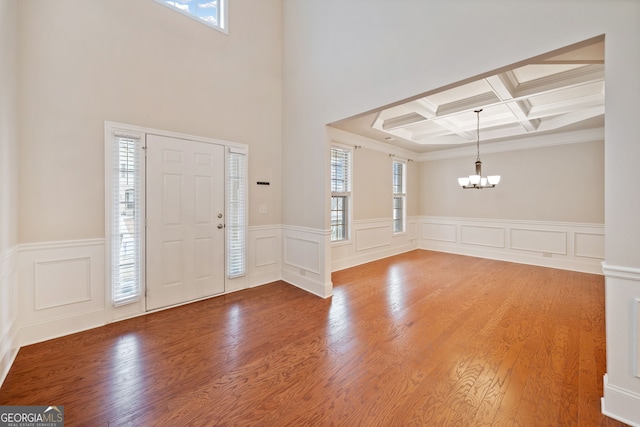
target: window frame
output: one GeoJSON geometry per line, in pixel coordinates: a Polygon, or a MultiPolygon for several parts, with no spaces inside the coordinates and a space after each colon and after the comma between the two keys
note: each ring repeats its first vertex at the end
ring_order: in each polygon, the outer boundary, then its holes
{"type": "Polygon", "coordinates": [[[225,203],[226,219],[225,254],[226,260],[225,273],[228,279],[233,279],[246,276],[247,270],[248,197],[248,168],[247,149],[227,146],[225,157],[226,166],[225,177],[225,203]],[[236,169],[236,165],[240,176],[234,176],[233,173],[236,169]],[[239,200],[235,199],[236,194],[239,200]]]}
{"type": "MultiPolygon", "coordinates": [[[[171,4],[166,0],[153,0],[156,2],[187,17],[210,27],[218,31],[228,35],[228,12],[229,0],[217,0],[219,5],[219,11],[218,15],[220,23],[216,24],[211,23],[194,14],[185,11],[171,4]]],[[[197,5],[197,0],[195,0],[197,5]]]]}
{"type": "Polygon", "coordinates": [[[392,161],[392,226],[393,234],[396,235],[406,233],[406,216],[407,218],[406,208],[407,188],[406,190],[407,180],[407,161],[403,159],[397,159],[395,157],[392,161]],[[401,185],[400,192],[397,192],[396,179],[396,164],[402,165],[401,178],[401,185]],[[401,200],[401,205],[402,218],[396,218],[396,200],[401,200]],[[398,219],[401,224],[401,229],[397,230],[396,226],[398,219]]]}
{"type": "MultiPolygon", "coordinates": [[[[228,258],[225,258],[225,290],[245,288],[248,283],[248,224],[249,190],[248,184],[249,174],[249,146],[243,144],[133,125],[104,121],[105,185],[105,221],[105,249],[104,253],[105,265],[104,272],[106,305],[111,308],[114,318],[120,318],[138,313],[146,313],[146,229],[146,161],[146,136],[151,134],[186,140],[220,145],[225,147],[224,195],[225,215],[229,215],[228,204],[228,182],[229,152],[243,155],[244,177],[239,184],[243,187],[244,200],[242,202],[243,215],[238,216],[237,226],[244,225],[241,242],[243,246],[237,253],[244,257],[242,270],[230,276],[228,268],[228,258]],[[117,134],[139,139],[139,146],[138,191],[140,219],[139,248],[140,252],[138,262],[140,277],[136,296],[118,301],[114,301],[114,288],[113,261],[116,254],[116,240],[113,233],[117,231],[119,225],[114,226],[115,193],[118,189],[117,181],[127,176],[123,172],[123,163],[116,155],[114,142],[117,134]]],[[[228,256],[229,231],[225,229],[225,257],[228,256]]]]}
{"type": "Polygon", "coordinates": [[[146,186],[144,169],[146,144],[146,133],[124,127],[116,127],[106,122],[105,131],[105,170],[106,174],[105,203],[105,232],[106,248],[105,255],[107,259],[105,267],[108,300],[112,306],[118,307],[141,301],[144,297],[145,287],[145,222],[145,190],[146,186]],[[135,238],[134,249],[136,283],[132,292],[128,296],[117,298],[120,293],[115,281],[120,277],[116,270],[115,260],[120,257],[120,245],[116,246],[116,241],[120,235],[120,220],[116,226],[116,210],[120,204],[124,202],[127,210],[132,200],[134,204],[133,233],[135,238]],[[126,162],[123,163],[119,155],[121,140],[130,140],[135,141],[135,154],[137,166],[133,172],[135,184],[138,194],[133,193],[133,199],[126,197],[130,189],[125,190],[123,201],[119,197],[120,181],[127,177],[126,162]]]}
{"type": "Polygon", "coordinates": [[[345,145],[333,143],[330,148],[330,204],[329,208],[330,214],[330,240],[332,245],[348,244],[351,240],[352,220],[353,192],[353,148],[345,145]],[[339,150],[345,153],[347,158],[346,173],[346,191],[334,191],[333,166],[333,150],[339,150]],[[344,234],[344,238],[334,240],[333,211],[333,204],[334,198],[343,198],[346,212],[343,216],[344,225],[345,229],[344,234]]]}

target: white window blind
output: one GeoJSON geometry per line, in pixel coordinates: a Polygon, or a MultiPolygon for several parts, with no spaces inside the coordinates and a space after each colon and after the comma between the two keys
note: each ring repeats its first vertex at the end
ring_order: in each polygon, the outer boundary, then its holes
{"type": "Polygon", "coordinates": [[[228,153],[227,162],[227,216],[226,220],[227,242],[227,273],[229,278],[233,278],[243,276],[246,271],[245,253],[246,241],[245,231],[246,227],[246,200],[247,196],[246,181],[246,154],[240,150],[230,148],[228,153]]]}
{"type": "Polygon", "coordinates": [[[138,300],[140,296],[141,282],[141,240],[142,212],[140,163],[141,155],[141,147],[140,136],[115,133],[113,140],[113,167],[111,227],[111,263],[112,297],[114,305],[119,305],[138,300]]]}
{"type": "Polygon", "coordinates": [[[394,233],[405,232],[406,206],[406,162],[394,160],[393,163],[393,210],[393,229],[394,233]]]}
{"type": "Polygon", "coordinates": [[[351,150],[335,147],[331,147],[331,154],[331,241],[349,240],[349,210],[351,194],[351,150]]]}

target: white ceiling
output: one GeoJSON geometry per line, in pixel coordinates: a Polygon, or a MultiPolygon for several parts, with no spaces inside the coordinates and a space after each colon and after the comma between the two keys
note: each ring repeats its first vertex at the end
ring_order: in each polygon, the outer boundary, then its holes
{"type": "Polygon", "coordinates": [[[477,144],[477,115],[474,110],[482,109],[480,115],[480,146],[498,142],[517,141],[534,136],[604,127],[604,40],[597,39],[554,52],[460,85],[422,95],[378,110],[331,124],[336,128],[418,153],[442,150],[477,144]]]}

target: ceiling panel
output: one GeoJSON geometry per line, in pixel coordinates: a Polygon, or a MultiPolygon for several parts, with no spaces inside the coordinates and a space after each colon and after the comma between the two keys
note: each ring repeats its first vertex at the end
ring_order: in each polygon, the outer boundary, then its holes
{"type": "Polygon", "coordinates": [[[358,117],[342,120],[331,125],[337,128],[418,153],[456,147],[462,144],[474,144],[477,138],[476,129],[478,116],[474,111],[480,109],[480,138],[483,143],[525,138],[540,132],[559,132],[563,129],[580,130],[603,122],[604,110],[604,41],[600,39],[588,44],[582,44],[572,49],[567,49],[545,57],[534,58],[529,63],[444,90],[416,97],[411,100],[358,117]]]}

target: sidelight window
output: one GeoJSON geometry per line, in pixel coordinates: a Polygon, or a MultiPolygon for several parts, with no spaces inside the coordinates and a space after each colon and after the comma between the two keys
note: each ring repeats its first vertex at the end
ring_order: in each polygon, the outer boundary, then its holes
{"type": "Polygon", "coordinates": [[[331,240],[332,242],[349,240],[350,225],[351,185],[351,165],[352,151],[348,149],[336,147],[331,147],[331,240]]]}

